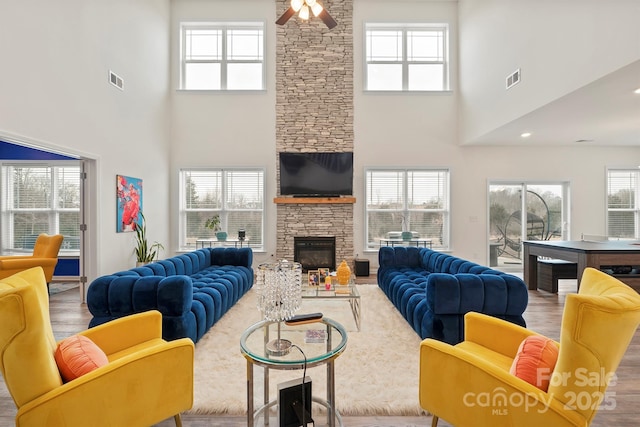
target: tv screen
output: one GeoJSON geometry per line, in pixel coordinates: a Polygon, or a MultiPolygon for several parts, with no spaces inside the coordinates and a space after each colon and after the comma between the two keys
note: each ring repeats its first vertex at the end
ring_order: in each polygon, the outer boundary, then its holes
{"type": "Polygon", "coordinates": [[[314,197],[352,195],[353,177],[353,152],[325,152],[301,153],[281,152],[279,156],[280,160],[280,195],[307,196],[314,197]]]}

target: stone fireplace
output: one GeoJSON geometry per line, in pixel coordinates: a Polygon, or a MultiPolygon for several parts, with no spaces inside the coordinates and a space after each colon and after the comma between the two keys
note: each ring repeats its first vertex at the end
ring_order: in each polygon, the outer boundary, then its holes
{"type": "Polygon", "coordinates": [[[335,271],[336,267],[335,251],[336,243],[335,237],[329,237],[320,236],[316,237],[294,237],[294,261],[298,262],[302,265],[303,271],[314,270],[320,268],[329,268],[331,271],[335,271]]]}
{"type": "MultiPolygon", "coordinates": [[[[278,198],[277,201],[287,200],[283,203],[278,203],[277,235],[277,259],[283,259],[294,260],[296,238],[304,237],[308,238],[332,236],[335,241],[335,261],[334,266],[339,264],[343,259],[349,262],[354,258],[353,237],[353,203],[303,203],[295,198],[278,198]]],[[[303,199],[307,202],[311,199],[303,199]]]]}
{"type": "MultiPolygon", "coordinates": [[[[324,0],[323,5],[339,24],[330,31],[321,20],[314,17],[306,22],[291,18],[284,26],[276,26],[276,152],[353,152],[354,147],[353,104],[353,0],[324,0]]],[[[332,198],[302,199],[277,197],[277,259],[294,259],[295,237],[322,237],[331,236],[335,238],[335,266],[345,259],[353,266],[354,251],[353,242],[353,213],[355,198],[332,198]]],[[[291,0],[275,0],[277,18],[289,8],[291,0]]]]}

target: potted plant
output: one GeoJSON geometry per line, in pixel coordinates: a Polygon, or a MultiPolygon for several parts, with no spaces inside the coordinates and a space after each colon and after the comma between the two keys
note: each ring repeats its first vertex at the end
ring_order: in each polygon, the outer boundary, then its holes
{"type": "Polygon", "coordinates": [[[139,266],[152,262],[157,259],[160,249],[164,249],[163,245],[156,241],[152,244],[149,245],[146,234],[146,220],[141,211],[140,213],[141,220],[139,222],[135,222],[136,242],[135,252],[136,256],[136,265],[139,266]]]}
{"type": "Polygon", "coordinates": [[[217,240],[220,241],[226,241],[227,237],[227,233],[225,231],[221,231],[220,223],[221,221],[219,215],[215,215],[205,221],[205,227],[215,232],[217,240]]]}

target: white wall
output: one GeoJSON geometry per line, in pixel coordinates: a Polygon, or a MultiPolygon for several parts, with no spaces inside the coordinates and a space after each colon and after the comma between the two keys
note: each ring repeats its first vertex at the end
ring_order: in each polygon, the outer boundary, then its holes
{"type": "Polygon", "coordinates": [[[460,44],[460,86],[461,142],[468,142],[557,99],[640,58],[640,5],[637,0],[459,0],[460,44]],[[508,91],[504,88],[506,76],[521,68],[521,82],[508,91]]]}
{"type": "MultiPolygon", "coordinates": [[[[571,210],[570,214],[572,238],[579,238],[580,234],[605,234],[605,176],[606,166],[636,166],[640,161],[640,151],[636,148],[607,148],[589,147],[573,148],[498,146],[470,147],[459,145],[457,131],[459,110],[466,94],[460,94],[456,72],[456,49],[455,30],[458,24],[456,2],[402,1],[386,2],[382,1],[356,0],[354,12],[355,76],[355,147],[357,203],[355,224],[364,224],[364,209],[363,172],[365,167],[409,166],[449,167],[451,171],[451,247],[453,254],[480,263],[488,262],[487,244],[488,222],[487,190],[488,182],[494,180],[515,180],[569,181],[571,185],[571,210]],[[452,59],[453,63],[452,94],[411,94],[398,96],[390,94],[367,94],[362,91],[363,50],[362,35],[364,21],[388,22],[393,20],[449,22],[452,30],[452,59]]],[[[482,104],[474,105],[473,113],[482,116],[495,114],[496,119],[501,119],[490,100],[484,99],[482,104]]],[[[502,21],[499,15],[492,19],[485,19],[479,29],[472,23],[477,33],[490,32],[502,21]]],[[[362,257],[365,235],[361,226],[355,230],[355,247],[362,257]]],[[[475,71],[466,68],[465,57],[460,58],[461,78],[475,71]]],[[[525,33],[526,26],[521,26],[519,37],[526,39],[536,38],[536,34],[525,33]]],[[[474,0],[465,6],[465,13],[479,12],[474,0]]],[[[375,254],[368,254],[373,266],[378,264],[375,254]]],[[[494,65],[478,62],[478,67],[490,68],[494,65]]],[[[564,71],[566,63],[556,71],[564,71]]]]}
{"type": "MultiPolygon", "coordinates": [[[[445,23],[449,25],[451,53],[451,88],[457,87],[457,2],[405,1],[382,1],[354,0],[354,96],[355,154],[354,189],[357,201],[356,205],[354,223],[362,225],[355,230],[354,246],[361,259],[364,255],[365,239],[365,220],[364,170],[368,167],[453,167],[451,159],[458,150],[457,145],[457,105],[456,92],[425,94],[376,94],[363,92],[364,60],[364,23],[369,22],[424,22],[445,23]]],[[[376,254],[368,254],[372,265],[377,265],[376,254]]]]}
{"type": "Polygon", "coordinates": [[[97,260],[96,274],[104,274],[133,267],[135,263],[133,233],[116,233],[116,210],[115,187],[117,173],[144,179],[143,209],[148,221],[150,239],[168,243],[169,200],[165,189],[169,187],[168,154],[167,100],[169,48],[169,0],[116,0],[102,1],[68,0],[63,2],[46,0],[13,1],[0,0],[0,56],[2,60],[0,71],[0,134],[87,158],[96,159],[98,175],[95,219],[97,250],[94,256],[97,260]],[[108,84],[108,72],[110,68],[124,79],[125,90],[121,91],[108,84]]]}
{"type": "Polygon", "coordinates": [[[276,212],[273,200],[276,194],[275,105],[275,28],[276,12],[275,1],[255,0],[225,0],[213,1],[191,0],[173,0],[171,10],[171,56],[172,60],[171,105],[172,130],[171,134],[172,212],[171,224],[173,249],[178,248],[178,171],[182,168],[215,167],[264,167],[266,172],[265,225],[265,254],[254,253],[255,263],[261,262],[275,254],[276,236],[276,212]],[[265,25],[267,87],[265,91],[222,93],[202,91],[179,91],[179,42],[180,22],[203,22],[207,21],[264,21],[265,25]]]}

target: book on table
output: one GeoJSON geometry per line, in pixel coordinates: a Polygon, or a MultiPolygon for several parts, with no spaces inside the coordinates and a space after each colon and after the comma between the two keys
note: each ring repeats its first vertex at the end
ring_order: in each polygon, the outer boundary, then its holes
{"type": "Polygon", "coordinates": [[[310,329],[305,332],[305,343],[323,343],[326,341],[327,337],[327,331],[322,329],[310,329]]]}

